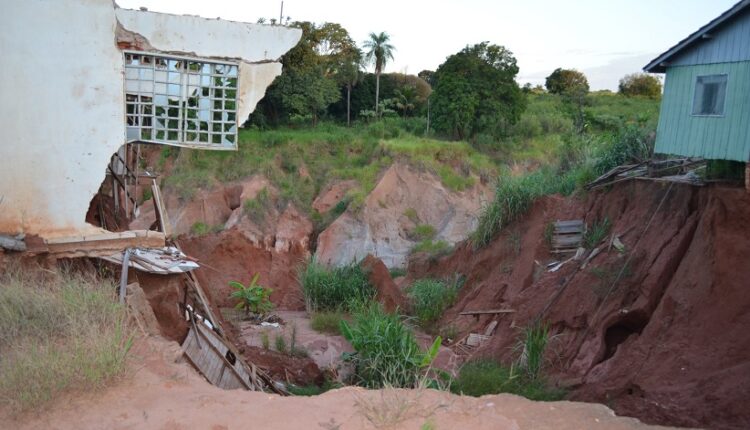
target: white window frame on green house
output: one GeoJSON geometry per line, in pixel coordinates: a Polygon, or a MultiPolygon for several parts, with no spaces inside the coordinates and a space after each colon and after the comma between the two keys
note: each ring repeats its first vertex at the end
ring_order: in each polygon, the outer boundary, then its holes
{"type": "Polygon", "coordinates": [[[135,51],[124,51],[124,81],[126,112],[126,139],[128,143],[139,142],[210,149],[236,150],[237,146],[238,118],[239,68],[238,63],[135,51]]]}
{"type": "Polygon", "coordinates": [[[713,74],[709,75],[702,75],[696,76],[695,82],[691,115],[698,117],[724,117],[726,113],[726,104],[728,81],[729,83],[728,74],[713,74]],[[712,110],[708,111],[704,109],[706,107],[705,100],[708,88],[713,88],[717,91],[713,97],[712,110]]]}

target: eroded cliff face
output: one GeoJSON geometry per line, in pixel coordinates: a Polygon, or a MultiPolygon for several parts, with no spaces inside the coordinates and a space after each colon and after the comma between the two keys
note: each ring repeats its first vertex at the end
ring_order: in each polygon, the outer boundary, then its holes
{"type": "Polygon", "coordinates": [[[348,210],[319,235],[316,256],[324,264],[341,265],[358,261],[370,254],[379,258],[390,268],[405,266],[410,253],[419,240],[412,233],[418,225],[428,225],[434,229],[433,241],[444,241],[450,246],[466,239],[475,228],[482,205],[491,199],[491,189],[477,180],[474,186],[462,191],[451,191],[444,186],[435,174],[420,171],[413,167],[397,163],[388,169],[372,192],[368,195],[362,207],[355,210],[348,210]]]}
{"type": "Polygon", "coordinates": [[[519,327],[529,326],[537,317],[550,324],[554,338],[548,351],[548,374],[571,390],[570,399],[605,403],[621,415],[634,416],[651,423],[718,428],[747,428],[750,424],[750,409],[746,408],[750,390],[750,288],[750,196],[741,188],[697,187],[630,182],[579,200],[550,197],[538,201],[525,220],[507,227],[490,246],[478,251],[465,244],[452,255],[437,261],[417,260],[409,267],[409,279],[463,273],[467,278],[456,305],[443,316],[442,324],[457,324],[465,333],[483,328],[491,317],[474,318],[459,315],[460,311],[509,307],[517,313],[500,318],[497,333],[479,354],[510,362],[516,358],[513,348],[519,338],[519,327]],[[612,232],[619,235],[626,248],[623,254],[603,243],[603,252],[582,270],[575,261],[567,264],[557,273],[547,272],[544,264],[559,257],[550,254],[544,239],[544,227],[554,220],[584,218],[588,224],[606,217],[613,223],[612,232]],[[621,270],[622,279],[612,286],[621,270]]]}

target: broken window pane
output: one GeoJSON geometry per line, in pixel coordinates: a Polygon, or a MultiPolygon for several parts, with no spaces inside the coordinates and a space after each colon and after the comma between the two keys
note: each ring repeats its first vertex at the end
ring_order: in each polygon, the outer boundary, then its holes
{"type": "Polygon", "coordinates": [[[236,113],[238,80],[238,68],[237,64],[195,59],[186,59],[159,55],[130,53],[125,53],[126,133],[128,141],[138,141],[173,144],[188,144],[202,146],[236,147],[238,126],[236,113]]]}

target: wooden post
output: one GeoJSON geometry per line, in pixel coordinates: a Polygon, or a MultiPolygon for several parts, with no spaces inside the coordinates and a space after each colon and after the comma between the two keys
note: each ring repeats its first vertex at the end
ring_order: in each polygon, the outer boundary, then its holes
{"type": "Polygon", "coordinates": [[[750,192],[750,161],[746,163],[745,176],[745,184],[746,190],[749,194],[750,192]]]}

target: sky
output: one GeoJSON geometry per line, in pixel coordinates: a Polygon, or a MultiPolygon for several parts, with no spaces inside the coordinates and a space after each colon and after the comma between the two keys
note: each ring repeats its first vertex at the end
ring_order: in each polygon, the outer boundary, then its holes
{"type": "MultiPolygon", "coordinates": [[[[640,71],[645,64],[735,4],[736,0],[433,0],[382,0],[375,2],[348,0],[284,0],[283,16],[295,21],[334,22],[343,25],[360,46],[370,33],[383,31],[389,34],[396,49],[394,60],[387,64],[386,71],[415,74],[424,69],[435,70],[447,57],[468,45],[484,41],[505,46],[517,57],[520,70],[517,80],[521,83],[543,84],[545,77],[558,67],[578,69],[586,74],[592,90],[608,89],[616,90],[620,78],[626,74],[640,71]]],[[[153,11],[253,22],[261,18],[279,18],[282,0],[116,0],[121,7],[136,9],[141,6],[153,11]]]]}

